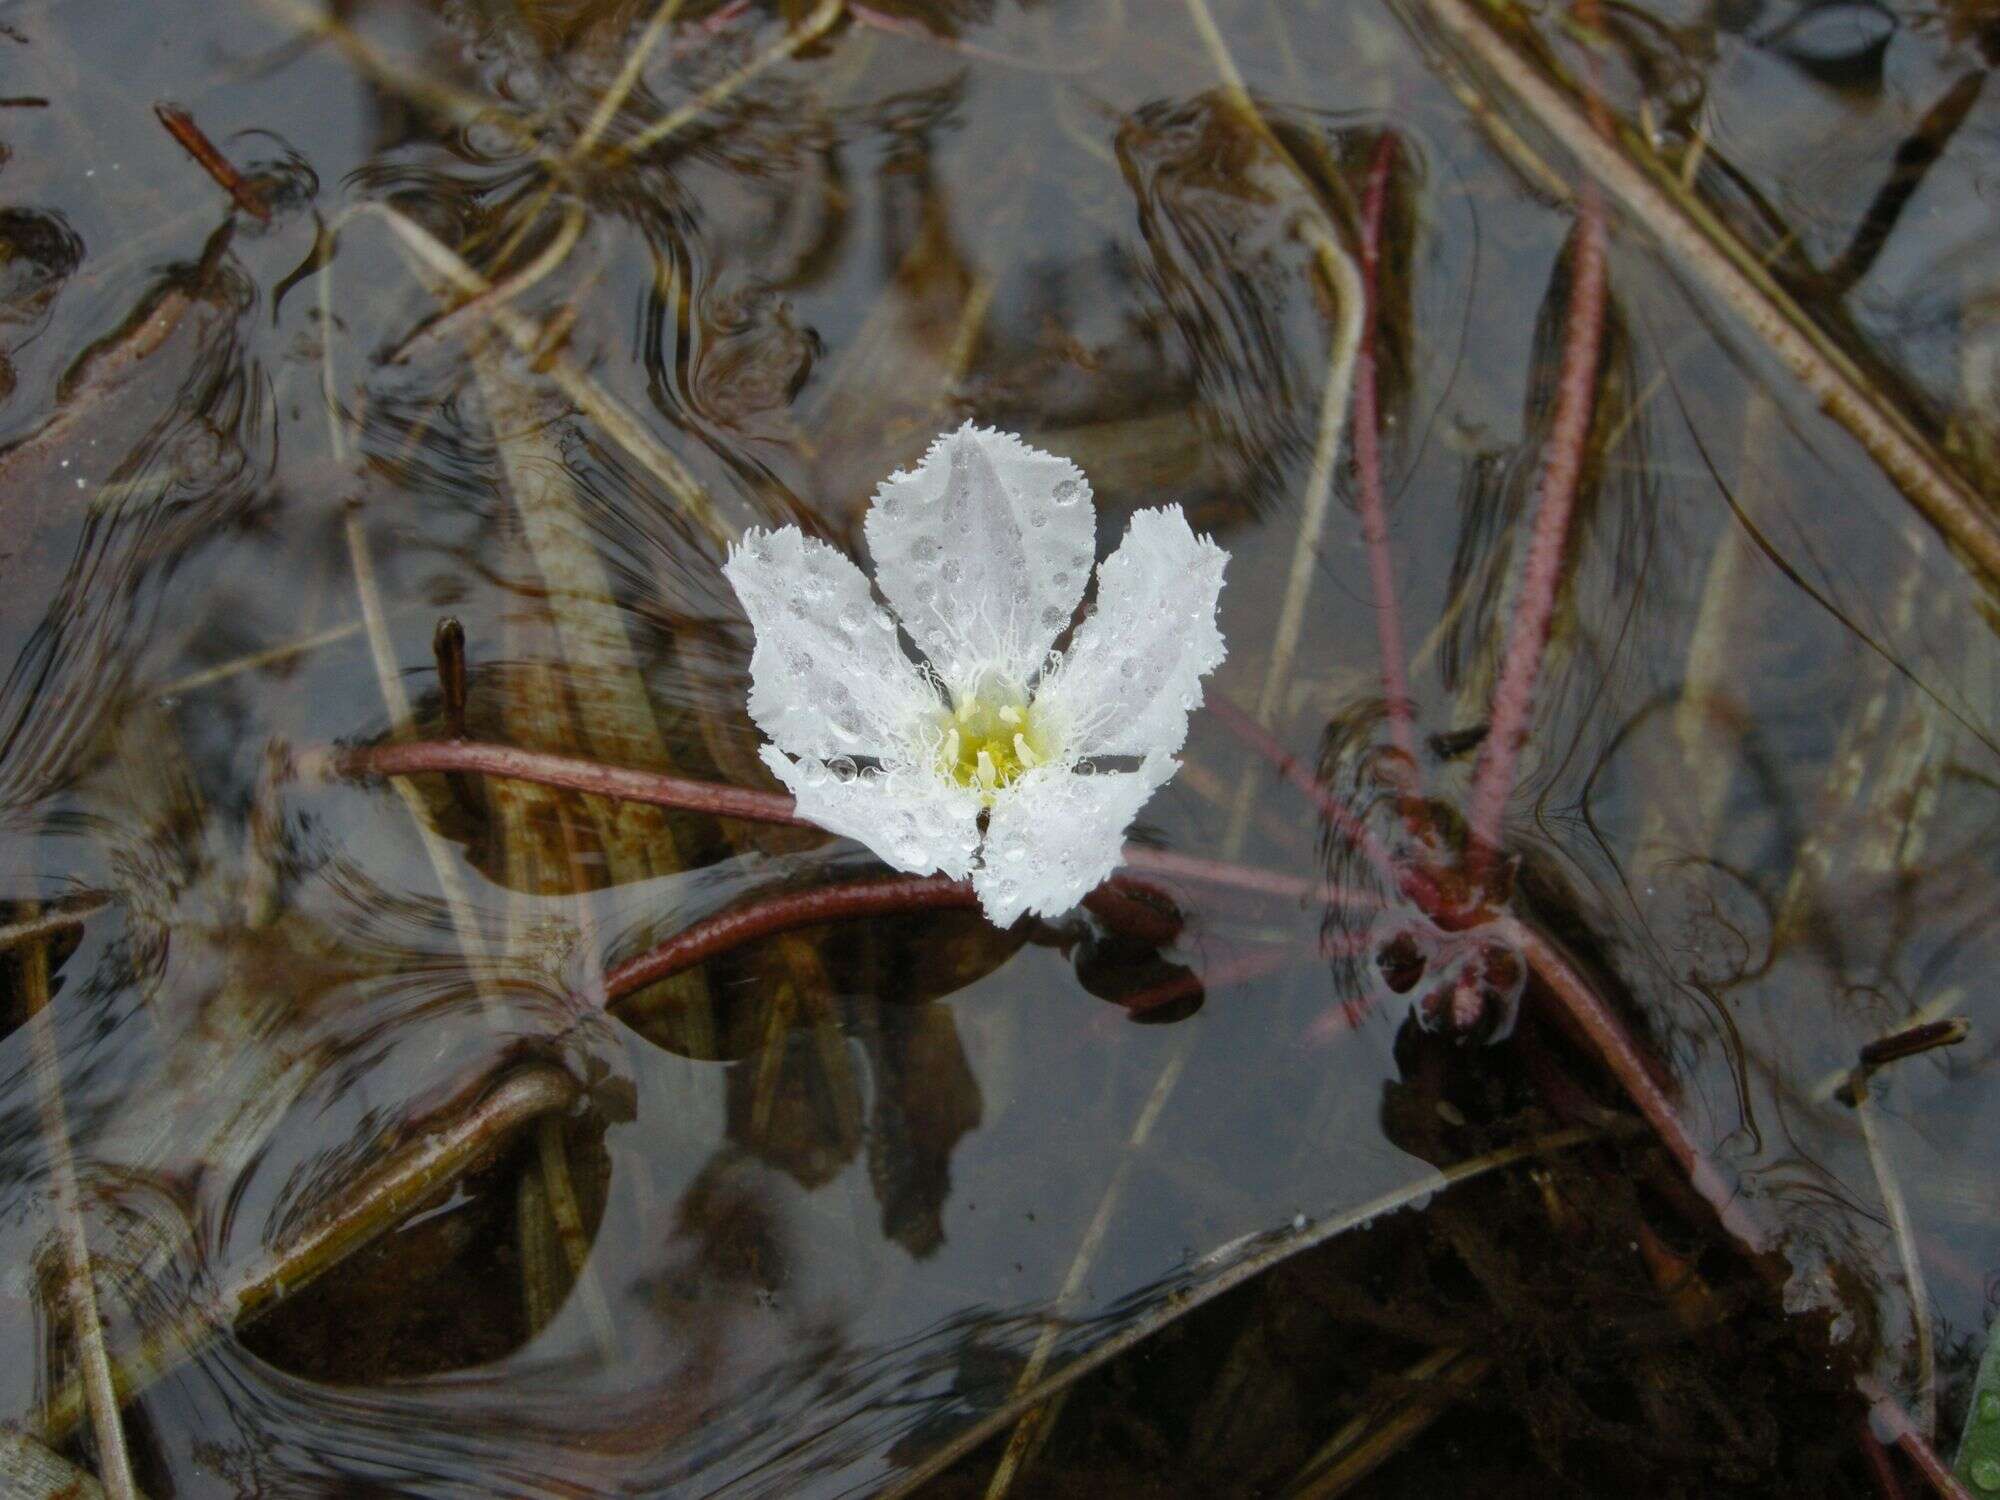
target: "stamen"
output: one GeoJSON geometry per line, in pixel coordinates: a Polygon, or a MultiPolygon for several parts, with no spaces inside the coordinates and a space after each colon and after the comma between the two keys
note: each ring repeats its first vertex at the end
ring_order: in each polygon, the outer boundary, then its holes
{"type": "Polygon", "coordinates": [[[1015,705],[1007,704],[1000,707],[997,711],[997,717],[1005,724],[1012,726],[1018,726],[1024,722],[1020,711],[1015,705]]]}
{"type": "Polygon", "coordinates": [[[954,725],[948,732],[944,744],[943,761],[946,766],[956,766],[960,758],[961,741],[959,729],[954,725]]]}
{"type": "Polygon", "coordinates": [[[1017,732],[1013,737],[1013,744],[1016,756],[1023,769],[1031,768],[1041,763],[1041,759],[1028,744],[1023,733],[1017,732]]]}
{"type": "Polygon", "coordinates": [[[999,781],[999,773],[989,750],[982,748],[978,753],[976,775],[981,784],[990,790],[996,788],[999,781]]]}
{"type": "Polygon", "coordinates": [[[956,715],[960,723],[970,723],[976,711],[976,700],[969,698],[959,703],[956,708],[956,715]]]}

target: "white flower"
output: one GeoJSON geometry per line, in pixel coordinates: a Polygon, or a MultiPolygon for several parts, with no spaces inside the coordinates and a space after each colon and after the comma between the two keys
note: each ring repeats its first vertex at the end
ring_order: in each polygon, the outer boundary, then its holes
{"type": "Polygon", "coordinates": [[[879,486],[864,525],[879,587],[895,616],[874,603],[866,577],[843,553],[792,528],[747,534],[723,567],[756,631],[748,711],[772,742],[761,753],[809,821],[862,842],[897,870],[971,878],[989,919],[1005,927],[1026,910],[1052,916],[1068,910],[1120,863],[1124,831],[1148,797],[1173,775],[1202,677],[1225,655],[1214,617],[1227,553],[1191,531],[1178,505],[1135,514],[1122,546],[1098,569],[1097,600],[1064,655],[1051,649],[1080,604],[1094,557],[1095,517],[1087,481],[1071,462],[970,424],[937,439],[915,471],[893,474],[879,486]],[[930,663],[913,662],[899,640],[898,621],[930,663]]]}

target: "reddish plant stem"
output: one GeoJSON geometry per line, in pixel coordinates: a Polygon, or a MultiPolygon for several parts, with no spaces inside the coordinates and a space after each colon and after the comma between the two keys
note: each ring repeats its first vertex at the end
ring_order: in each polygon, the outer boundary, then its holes
{"type": "Polygon", "coordinates": [[[1871,1377],[1864,1377],[1858,1383],[1863,1394],[1872,1403],[1870,1415],[1876,1430],[1893,1434],[1896,1444],[1935,1492],[1948,1500],[1973,1500],[1972,1495],[1958,1480],[1900,1402],[1871,1377]]]}
{"type": "MultiPolygon", "coordinates": [[[[609,968],[602,979],[605,1004],[611,1004],[636,990],[704,962],[741,945],[789,930],[831,922],[936,910],[973,909],[980,903],[970,883],[935,875],[907,875],[830,884],[768,897],[696,922],[646,952],[609,968]]],[[[1178,934],[1180,920],[1134,895],[1149,889],[1135,881],[1108,882],[1085,897],[1083,903],[1116,931],[1162,946],[1178,934]]]]}
{"type": "Polygon", "coordinates": [[[828,885],[783,894],[698,921],[647,952],[613,966],[604,975],[604,991],[610,1004],[649,984],[682,971],[744,943],[781,932],[828,922],[915,911],[972,908],[979,904],[970,884],[935,875],[893,877],[828,885]]]}
{"type": "Polygon", "coordinates": [[[1570,524],[1587,451],[1605,313],[1607,234],[1601,199],[1594,182],[1586,179],[1579,188],[1571,285],[1553,421],[1540,480],[1534,520],[1506,650],[1491,707],[1489,728],[1475,772],[1468,817],[1471,839],[1467,863],[1475,880],[1484,872],[1498,846],[1502,813],[1513,790],[1519,752],[1528,736],[1539,672],[1561,588],[1570,524]]]}
{"type": "Polygon", "coordinates": [[[1861,1432],[1861,1447],[1882,1500],[1905,1500],[1905,1494],[1884,1447],[1864,1421],[1861,1432]]]}
{"type": "Polygon", "coordinates": [[[1725,1230],[1755,1253],[1768,1248],[1772,1237],[1758,1214],[1735,1194],[1734,1189],[1692,1135],[1648,1061],[1615,1013],[1545,936],[1511,916],[1497,920],[1494,934],[1517,947],[1545,986],[1623,1088],[1697,1192],[1712,1208],[1725,1230]]]}
{"type": "Polygon", "coordinates": [[[1366,824],[1322,783],[1265,728],[1214,685],[1206,687],[1204,706],[1219,723],[1269,762],[1285,780],[1303,793],[1317,806],[1336,836],[1353,843],[1385,882],[1400,890],[1415,872],[1400,868],[1366,824]]]}
{"type": "Polygon", "coordinates": [[[466,741],[412,741],[334,750],[330,760],[336,773],[345,776],[418,774],[432,772],[472,771],[666,807],[758,821],[805,826],[788,795],[663,774],[614,767],[586,759],[533,751],[500,744],[466,741]]]}
{"type": "Polygon", "coordinates": [[[1239,890],[1280,899],[1321,904],[1348,910],[1378,911],[1383,905],[1382,898],[1369,891],[1333,885],[1272,870],[1129,843],[1122,852],[1125,863],[1132,868],[1163,879],[1176,879],[1239,890]]]}
{"type": "Polygon", "coordinates": [[[1366,542],[1383,683],[1392,740],[1412,775],[1418,765],[1406,668],[1407,656],[1401,627],[1389,541],[1381,468],[1380,419],[1376,350],[1380,321],[1379,290],[1382,233],[1388,187],[1399,144],[1394,134],[1386,131],[1377,142],[1364,193],[1359,264],[1365,293],[1364,319],[1354,375],[1352,434],[1363,535],[1366,542]]]}
{"type": "MultiPolygon", "coordinates": [[[[302,767],[326,766],[334,775],[349,777],[465,772],[489,774],[676,809],[795,826],[814,826],[798,816],[790,795],[671,775],[606,766],[600,762],[486,742],[452,740],[399,742],[305,753],[298,758],[302,767]]],[[[1122,855],[1130,867],[1156,876],[1230,887],[1282,899],[1323,901],[1360,909],[1380,907],[1380,898],[1273,871],[1129,844],[1122,855]]]]}

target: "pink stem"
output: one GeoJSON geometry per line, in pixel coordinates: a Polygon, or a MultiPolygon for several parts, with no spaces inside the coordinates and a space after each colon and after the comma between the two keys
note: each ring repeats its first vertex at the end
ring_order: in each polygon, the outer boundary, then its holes
{"type": "Polygon", "coordinates": [[[747,942],[784,931],[834,921],[927,910],[974,908],[979,904],[970,884],[935,875],[893,877],[828,885],[775,896],[698,921],[647,952],[613,966],[603,978],[608,1003],[613,1003],[646,985],[676,974],[747,942]]]}
{"type": "Polygon", "coordinates": [[[1384,905],[1382,898],[1372,892],[1337,886],[1276,871],[1129,843],[1123,851],[1124,862],[1130,867],[1164,879],[1180,879],[1294,901],[1321,903],[1349,910],[1378,910],[1384,905]]]}
{"type": "Polygon", "coordinates": [[[1905,1500],[1904,1491],[1893,1469],[1886,1450],[1864,1421],[1861,1425],[1861,1446],[1882,1500],[1905,1500]]]}
{"type": "MultiPolygon", "coordinates": [[[[336,774],[350,777],[460,772],[482,773],[688,811],[796,826],[815,826],[798,816],[789,795],[658,773],[607,766],[599,762],[486,742],[454,741],[396,742],[335,750],[327,758],[336,774]]],[[[1261,868],[1173,853],[1139,845],[1127,845],[1122,856],[1131,867],[1160,876],[1235,888],[1284,899],[1323,900],[1364,909],[1381,905],[1378,898],[1261,868]]]]}
{"type": "Polygon", "coordinates": [[[677,776],[613,767],[589,760],[534,751],[498,744],[456,740],[390,743],[336,750],[332,761],[337,772],[346,776],[419,774],[429,772],[477,772],[666,807],[758,821],[804,826],[790,796],[677,776]]]}
{"type": "Polygon", "coordinates": [[[1401,889],[1407,878],[1364,822],[1281,745],[1274,736],[1218,688],[1210,684],[1205,690],[1205,707],[1215,719],[1274,766],[1283,778],[1302,792],[1317,806],[1337,836],[1352,842],[1381,877],[1393,887],[1401,889]]]}
{"type": "Polygon", "coordinates": [[[1693,1136],[1648,1061],[1622,1023],[1592,987],[1545,937],[1517,919],[1504,916],[1495,923],[1495,934],[1518,948],[1546,987],[1633,1101],[1698,1194],[1712,1207],[1725,1229],[1754,1252],[1767,1248],[1772,1240],[1767,1228],[1749,1205],[1736,1197],[1733,1188],[1693,1136]]]}
{"type": "Polygon", "coordinates": [[[1470,798],[1471,871],[1476,878],[1497,848],[1503,811],[1513,790],[1518,754],[1528,735],[1540,667],[1562,581],[1564,556],[1592,419],[1605,308],[1607,230],[1596,184],[1588,179],[1580,186],[1572,280],[1553,423],[1542,470],[1534,523],[1501,672],[1492,703],[1489,730],[1479,759],[1470,798]]]}
{"type": "Polygon", "coordinates": [[[1893,1434],[1897,1445],[1938,1495],[1950,1500],[1973,1500],[1972,1496],[1951,1471],[1902,1404],[1872,1377],[1863,1377],[1858,1383],[1863,1395],[1872,1402],[1870,1415],[1878,1430],[1893,1434]]]}
{"type": "Polygon", "coordinates": [[[1382,231],[1388,186],[1397,150],[1396,136],[1385,132],[1377,143],[1365,190],[1361,239],[1361,270],[1366,299],[1363,326],[1354,375],[1353,434],[1363,535],[1367,545],[1382,676],[1392,739],[1413,775],[1418,764],[1406,667],[1407,659],[1398,608],[1382,484],[1376,351],[1379,316],[1378,288],[1382,231]]]}

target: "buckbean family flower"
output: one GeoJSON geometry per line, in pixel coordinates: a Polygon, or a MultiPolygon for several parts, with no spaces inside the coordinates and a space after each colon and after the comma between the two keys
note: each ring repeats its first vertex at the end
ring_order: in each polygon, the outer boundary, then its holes
{"type": "Polygon", "coordinates": [[[1095,554],[1095,515],[1086,478],[1068,461],[970,423],[937,439],[915,470],[893,474],[878,487],[864,525],[886,611],[844,553],[791,527],[748,533],[723,568],[754,626],[749,713],[770,740],[761,753],[809,821],[862,842],[899,871],[970,877],[990,920],[1007,926],[1024,912],[1064,913],[1119,864],[1125,830],[1148,797],[1173,775],[1202,677],[1224,658],[1215,616],[1227,553],[1190,529],[1178,505],[1135,513],[1122,546],[1097,569],[1096,600],[1062,653],[1054,649],[1081,604],[1095,554]],[[902,646],[898,624],[929,662],[914,662],[902,646]]]}

